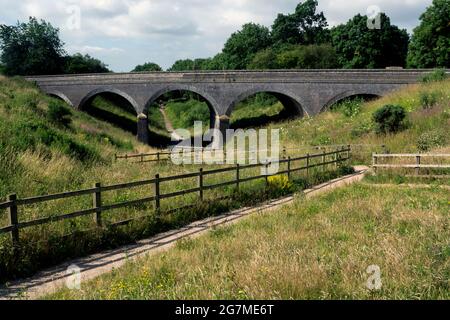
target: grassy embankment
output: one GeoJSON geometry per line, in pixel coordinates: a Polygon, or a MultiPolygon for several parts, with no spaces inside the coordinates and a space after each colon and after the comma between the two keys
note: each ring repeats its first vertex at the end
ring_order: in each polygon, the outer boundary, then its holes
{"type": "Polygon", "coordinates": [[[359,184],[334,191],[309,201],[298,198],[294,204],[286,206],[275,212],[253,217],[232,226],[218,228],[197,239],[180,241],[175,248],[167,252],[148,257],[91,281],[82,284],[81,291],[63,290],[47,298],[54,299],[449,299],[450,285],[449,213],[448,189],[408,189],[399,187],[381,188],[370,185],[359,184]],[[370,265],[379,265],[381,272],[382,289],[378,291],[371,291],[365,286],[370,275],[366,271],[370,265]]]}
{"type": "MultiPolygon", "coordinates": [[[[175,166],[168,163],[135,165],[124,161],[113,162],[113,155],[117,153],[143,151],[152,151],[150,147],[137,144],[133,135],[81,112],[71,110],[71,124],[63,125],[50,117],[49,105],[61,103],[40,93],[38,89],[23,81],[1,78],[0,83],[0,164],[0,199],[5,200],[7,195],[14,192],[19,198],[89,188],[96,182],[108,185],[153,178],[156,173],[166,176],[199,170],[199,165],[175,166]]],[[[236,194],[233,186],[205,193],[206,199],[212,199],[229,194],[230,199],[212,205],[198,204],[197,210],[185,210],[173,215],[157,217],[151,214],[154,210],[153,205],[139,205],[102,214],[106,225],[116,222],[145,215],[150,216],[126,227],[88,231],[96,228],[92,217],[82,217],[20,231],[22,245],[14,256],[8,235],[0,235],[0,279],[24,275],[67,258],[83,255],[100,249],[113,247],[172,228],[178,227],[191,221],[244,205],[250,205],[281,194],[278,186],[267,192],[263,181],[242,184],[242,193],[236,194]]],[[[27,221],[86,209],[92,207],[92,196],[77,197],[19,208],[19,221],[27,221]]],[[[154,194],[153,188],[137,188],[124,191],[111,192],[102,196],[104,205],[149,197],[154,194]]],[[[161,193],[167,193],[197,187],[197,178],[162,184],[161,193]]],[[[162,211],[198,202],[196,194],[162,201],[162,211]]],[[[205,179],[205,186],[233,179],[234,171],[205,179]]],[[[319,173],[306,183],[302,178],[294,187],[298,188],[334,177],[319,173]]],[[[0,226],[8,225],[6,210],[0,211],[0,226]]],[[[93,102],[96,106],[108,110],[111,106],[101,100],[93,102]]],[[[257,173],[257,168],[242,174],[242,178],[257,173]]],[[[294,190],[280,190],[282,194],[294,190]]]]}

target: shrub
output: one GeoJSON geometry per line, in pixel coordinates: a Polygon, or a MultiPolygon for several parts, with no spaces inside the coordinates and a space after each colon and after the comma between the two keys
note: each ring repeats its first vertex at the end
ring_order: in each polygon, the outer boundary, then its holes
{"type": "Polygon", "coordinates": [[[438,69],[428,74],[424,76],[423,75],[422,82],[427,83],[433,82],[442,81],[448,78],[448,76],[445,69],[438,69]]]}
{"type": "Polygon", "coordinates": [[[356,116],[361,112],[361,108],[362,104],[365,101],[361,98],[358,98],[354,99],[350,98],[342,101],[331,108],[333,111],[337,111],[341,112],[344,116],[351,118],[356,116]]]}
{"type": "Polygon", "coordinates": [[[405,128],[406,111],[402,106],[396,105],[386,105],[376,111],[373,115],[373,119],[375,123],[376,132],[380,134],[395,133],[400,131],[405,128]]]}
{"type": "Polygon", "coordinates": [[[58,101],[53,100],[49,102],[48,108],[47,115],[50,120],[55,123],[66,127],[70,125],[71,121],[72,121],[70,117],[72,113],[69,108],[65,107],[62,103],[58,101]]]}
{"type": "Polygon", "coordinates": [[[423,133],[418,139],[417,143],[417,147],[420,151],[425,152],[426,152],[433,148],[438,147],[444,146],[446,142],[446,134],[440,130],[433,130],[435,131],[431,131],[423,133]]]}
{"type": "Polygon", "coordinates": [[[435,92],[427,93],[429,92],[424,92],[420,93],[420,102],[423,109],[430,109],[435,105],[436,105],[439,99],[438,94],[435,92]]]}
{"type": "Polygon", "coordinates": [[[271,190],[275,192],[279,195],[284,195],[292,193],[294,191],[293,187],[293,183],[290,181],[286,175],[278,175],[274,176],[268,177],[268,184],[269,190],[271,190]]]}

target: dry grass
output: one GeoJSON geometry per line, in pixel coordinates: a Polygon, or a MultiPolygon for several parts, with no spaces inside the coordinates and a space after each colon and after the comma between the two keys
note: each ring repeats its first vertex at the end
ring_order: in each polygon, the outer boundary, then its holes
{"type": "Polygon", "coordinates": [[[301,199],[277,212],[251,218],[233,226],[219,228],[198,239],[179,242],[176,248],[166,253],[149,257],[82,285],[82,291],[64,290],[48,298],[55,299],[373,299],[450,299],[449,288],[450,252],[449,248],[448,191],[438,189],[418,191],[398,188],[386,190],[369,186],[355,185],[322,196],[307,202],[301,199]],[[369,276],[365,271],[369,265],[380,265],[383,288],[379,291],[369,291],[365,284],[369,276]]]}

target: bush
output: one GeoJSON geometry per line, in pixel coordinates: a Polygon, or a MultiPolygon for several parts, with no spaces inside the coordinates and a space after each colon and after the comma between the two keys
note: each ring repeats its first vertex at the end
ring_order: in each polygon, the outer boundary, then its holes
{"type": "Polygon", "coordinates": [[[423,109],[430,109],[435,105],[436,105],[439,99],[438,94],[435,92],[427,93],[429,92],[424,92],[420,93],[420,102],[423,109]]]}
{"type": "Polygon", "coordinates": [[[331,108],[331,110],[340,112],[345,116],[351,118],[357,116],[361,111],[361,107],[364,101],[362,98],[350,98],[342,101],[331,108]]]}
{"type": "Polygon", "coordinates": [[[294,191],[293,184],[288,178],[286,175],[278,175],[274,176],[268,177],[268,183],[269,189],[273,191],[275,193],[280,196],[292,193],[294,191]]]}
{"type": "Polygon", "coordinates": [[[448,76],[445,69],[438,69],[428,74],[424,76],[423,75],[422,82],[426,83],[442,81],[448,78],[448,76]]]}
{"type": "Polygon", "coordinates": [[[65,107],[62,103],[58,101],[53,100],[49,102],[48,108],[47,115],[50,120],[55,123],[64,126],[69,126],[72,121],[70,117],[72,113],[69,108],[65,107]]]}
{"type": "Polygon", "coordinates": [[[443,132],[439,130],[434,130],[436,131],[432,131],[424,133],[419,137],[417,143],[417,147],[420,151],[425,152],[426,152],[433,148],[438,147],[444,146],[446,142],[446,134],[443,132]]]}
{"type": "Polygon", "coordinates": [[[376,127],[376,132],[380,134],[395,133],[400,131],[405,128],[406,111],[402,106],[396,105],[386,105],[376,111],[373,115],[373,119],[375,123],[376,127]]]}

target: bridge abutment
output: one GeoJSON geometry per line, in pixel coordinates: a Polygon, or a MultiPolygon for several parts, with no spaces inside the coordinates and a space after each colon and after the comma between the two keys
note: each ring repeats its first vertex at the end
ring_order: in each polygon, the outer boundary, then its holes
{"type": "Polygon", "coordinates": [[[146,115],[142,113],[138,115],[137,120],[137,140],[142,143],[145,144],[149,144],[149,130],[148,119],[147,115],[146,115]]]}

